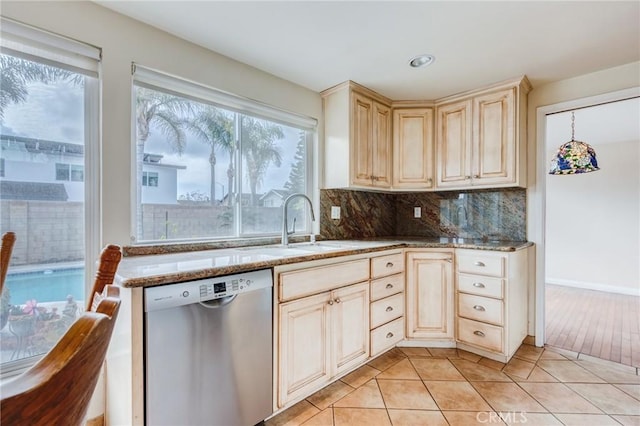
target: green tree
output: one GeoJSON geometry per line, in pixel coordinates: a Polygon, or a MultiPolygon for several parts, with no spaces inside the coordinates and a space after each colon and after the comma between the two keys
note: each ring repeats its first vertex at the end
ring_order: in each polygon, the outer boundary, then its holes
{"type": "Polygon", "coordinates": [[[256,207],[257,203],[256,195],[258,187],[262,184],[263,177],[272,162],[276,167],[281,167],[282,159],[281,149],[275,142],[285,137],[281,126],[243,115],[241,123],[242,154],[245,159],[247,177],[251,194],[251,205],[256,207]]]}
{"type": "MultiPolygon", "coordinates": [[[[161,92],[141,87],[136,87],[136,152],[137,180],[136,184],[137,198],[141,203],[142,180],[145,144],[150,134],[152,125],[158,128],[172,148],[180,154],[184,151],[186,140],[183,128],[184,124],[184,118],[189,116],[193,112],[192,102],[187,99],[161,92]]],[[[142,231],[142,210],[141,205],[138,209],[137,227],[139,237],[142,231]]]]}
{"type": "Polygon", "coordinates": [[[235,147],[234,130],[234,119],[230,114],[223,112],[212,106],[206,105],[201,108],[192,120],[187,120],[184,125],[196,136],[210,147],[209,164],[210,162],[210,184],[211,196],[210,201],[213,206],[216,202],[216,196],[215,168],[217,161],[217,149],[222,148],[230,153],[230,161],[229,168],[231,171],[231,178],[229,181],[229,194],[232,190],[231,184],[234,172],[233,162],[235,147]]]}
{"type": "Polygon", "coordinates": [[[306,131],[300,131],[299,138],[296,149],[296,152],[294,156],[294,162],[291,168],[288,180],[283,187],[290,193],[294,193],[305,192],[306,168],[306,131]]]}
{"type": "Polygon", "coordinates": [[[73,84],[84,84],[84,78],[82,75],[63,69],[46,65],[28,60],[4,54],[0,55],[0,121],[4,120],[4,110],[12,103],[17,103],[26,102],[28,95],[28,84],[36,82],[41,82],[47,84],[58,81],[67,81],[73,84]]]}

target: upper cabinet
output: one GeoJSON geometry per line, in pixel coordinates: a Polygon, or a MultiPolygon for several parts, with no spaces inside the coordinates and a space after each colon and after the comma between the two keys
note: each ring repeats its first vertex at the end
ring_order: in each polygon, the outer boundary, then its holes
{"type": "Polygon", "coordinates": [[[325,124],[324,178],[325,188],[346,188],[351,187],[389,189],[391,185],[391,109],[389,100],[353,82],[347,82],[322,92],[325,124]]]}
{"type": "Polygon", "coordinates": [[[433,169],[433,108],[394,108],[393,113],[393,176],[392,185],[393,189],[410,190],[429,190],[434,188],[433,169]]]}
{"type": "Polygon", "coordinates": [[[351,188],[408,191],[422,191],[526,186],[526,110],[527,94],[531,88],[526,76],[485,88],[433,101],[392,101],[356,83],[349,81],[322,92],[324,116],[324,188],[351,188]]]}
{"type": "Polygon", "coordinates": [[[436,102],[436,189],[458,189],[526,186],[526,96],[531,86],[524,76],[519,80],[507,82],[484,90],[448,98],[436,102]]]}

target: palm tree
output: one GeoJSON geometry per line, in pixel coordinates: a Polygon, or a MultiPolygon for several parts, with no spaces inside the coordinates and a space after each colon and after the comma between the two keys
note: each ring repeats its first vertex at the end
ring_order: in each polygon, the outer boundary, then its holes
{"type": "Polygon", "coordinates": [[[256,195],[258,186],[262,184],[262,179],[268,167],[272,162],[279,168],[282,162],[281,148],[274,141],[284,138],[284,133],[281,126],[243,115],[242,120],[241,132],[242,154],[245,158],[246,164],[246,171],[251,193],[251,206],[257,205],[256,195]]]}
{"type": "MultiPolygon", "coordinates": [[[[229,167],[234,174],[232,158],[235,149],[234,128],[234,119],[230,114],[220,111],[216,108],[209,105],[204,105],[198,112],[192,120],[185,120],[185,126],[201,140],[210,147],[209,161],[211,170],[210,175],[210,180],[211,194],[210,201],[212,206],[216,203],[215,189],[215,168],[217,160],[216,152],[219,147],[227,150],[230,154],[230,162],[229,167]]],[[[229,194],[233,190],[229,181],[229,194]]]]}
{"type": "MultiPolygon", "coordinates": [[[[187,99],[137,86],[136,91],[136,127],[137,137],[136,142],[137,190],[137,200],[141,203],[142,180],[145,144],[150,134],[150,125],[155,125],[164,135],[171,146],[181,155],[187,142],[183,131],[184,119],[193,110],[192,102],[187,99]]],[[[137,216],[137,234],[141,237],[142,229],[142,210],[139,206],[137,216]]]]}
{"type": "Polygon", "coordinates": [[[58,81],[65,80],[77,85],[84,84],[84,76],[67,70],[16,57],[10,55],[2,54],[0,57],[0,122],[4,117],[4,110],[12,103],[21,103],[27,100],[29,83],[40,82],[47,84],[58,81]]]}

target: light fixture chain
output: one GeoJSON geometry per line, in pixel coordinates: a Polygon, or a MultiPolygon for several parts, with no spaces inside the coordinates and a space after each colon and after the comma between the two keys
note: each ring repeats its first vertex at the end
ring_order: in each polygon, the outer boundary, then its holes
{"type": "Polygon", "coordinates": [[[575,132],[575,114],[572,110],[571,127],[571,140],[573,141],[576,139],[574,138],[575,132]]]}

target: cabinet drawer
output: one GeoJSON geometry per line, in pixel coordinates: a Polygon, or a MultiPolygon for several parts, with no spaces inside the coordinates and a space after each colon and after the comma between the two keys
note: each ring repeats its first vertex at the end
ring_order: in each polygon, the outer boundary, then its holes
{"type": "Polygon", "coordinates": [[[503,328],[500,327],[462,318],[458,318],[458,340],[462,342],[474,345],[492,351],[499,352],[503,352],[503,328]]]}
{"type": "Polygon", "coordinates": [[[475,253],[478,251],[467,250],[457,253],[457,268],[458,272],[485,275],[499,277],[504,277],[506,259],[502,254],[488,253],[475,253]]]}
{"type": "Polygon", "coordinates": [[[400,293],[377,301],[371,303],[370,310],[370,327],[373,329],[392,320],[404,315],[404,293],[400,293]]]}
{"type": "Polygon", "coordinates": [[[503,314],[503,302],[500,300],[478,296],[460,293],[458,295],[458,315],[466,318],[473,319],[478,321],[487,322],[497,325],[504,325],[503,314]]]}
{"type": "Polygon", "coordinates": [[[394,254],[376,257],[371,258],[371,277],[376,278],[399,273],[404,271],[404,256],[401,252],[400,253],[394,254]]]}
{"type": "Polygon", "coordinates": [[[397,274],[391,276],[371,281],[371,287],[370,296],[372,301],[381,299],[400,292],[404,291],[404,274],[397,274]]]}
{"type": "Polygon", "coordinates": [[[462,292],[501,299],[503,298],[503,284],[504,282],[501,278],[497,278],[475,275],[458,274],[457,277],[458,290],[462,292]]]}
{"type": "Polygon", "coordinates": [[[350,261],[280,273],[279,278],[280,301],[289,300],[334,289],[339,287],[369,280],[369,259],[359,259],[361,260],[350,261]]]}
{"type": "Polygon", "coordinates": [[[394,346],[404,338],[404,319],[402,317],[379,327],[371,331],[370,339],[371,349],[371,356],[375,356],[394,346]]]}

